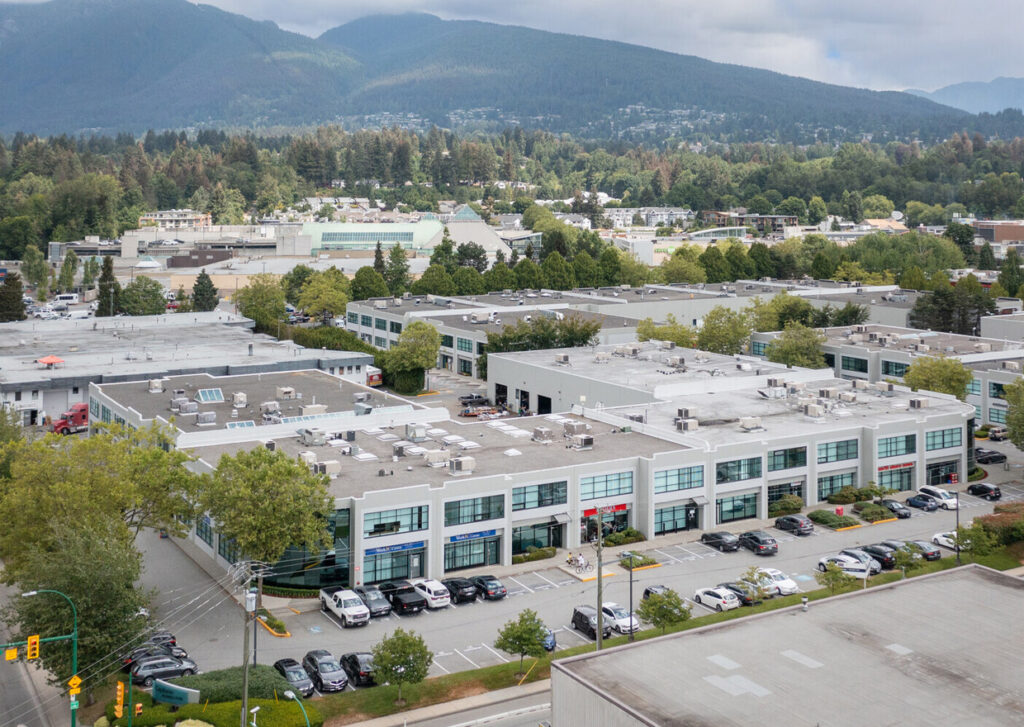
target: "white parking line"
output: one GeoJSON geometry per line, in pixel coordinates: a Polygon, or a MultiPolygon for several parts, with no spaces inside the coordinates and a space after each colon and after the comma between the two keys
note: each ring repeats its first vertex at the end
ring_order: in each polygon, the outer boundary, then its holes
{"type": "Polygon", "coordinates": [[[520,581],[510,575],[508,578],[523,588],[525,588],[528,592],[533,593],[534,591],[520,581]]]}
{"type": "Polygon", "coordinates": [[[490,651],[494,654],[505,663],[508,663],[509,659],[508,659],[500,653],[486,644],[482,644],[486,649],[490,651]]]}
{"type": "Polygon", "coordinates": [[[586,643],[589,643],[589,640],[579,633],[574,629],[570,626],[565,626],[564,629],[565,632],[574,636],[578,638],[586,643]]]}
{"type": "Polygon", "coordinates": [[[436,666],[440,669],[446,674],[450,674],[451,672],[435,660],[435,661],[432,662],[432,666],[436,666]]]}
{"type": "Polygon", "coordinates": [[[457,649],[454,649],[455,653],[461,656],[475,668],[481,668],[468,657],[457,649]]]}
{"type": "Polygon", "coordinates": [[[557,588],[560,586],[538,572],[533,572],[533,576],[534,574],[554,587],[557,588]]]}
{"type": "Polygon", "coordinates": [[[654,553],[655,552],[663,556],[669,560],[673,563],[677,563],[682,562],[678,558],[663,551],[659,549],[654,549],[654,553]]]}

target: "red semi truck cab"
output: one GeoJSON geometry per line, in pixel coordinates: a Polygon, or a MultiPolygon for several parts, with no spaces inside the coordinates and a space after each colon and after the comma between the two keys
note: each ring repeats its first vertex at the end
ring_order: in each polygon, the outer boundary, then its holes
{"type": "Polygon", "coordinates": [[[83,431],[88,428],[88,405],[85,403],[76,403],[67,411],[61,414],[60,418],[53,421],[50,429],[55,433],[66,435],[83,431]]]}

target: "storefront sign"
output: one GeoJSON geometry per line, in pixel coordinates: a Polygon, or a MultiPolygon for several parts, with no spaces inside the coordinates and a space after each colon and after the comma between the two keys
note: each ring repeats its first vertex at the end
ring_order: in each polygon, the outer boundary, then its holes
{"type": "MultiPolygon", "coordinates": [[[[600,508],[601,512],[606,514],[616,512],[620,512],[628,510],[628,504],[623,503],[612,506],[604,506],[600,508]]],[[[598,508],[592,508],[583,512],[583,517],[594,517],[598,512],[598,508]]]]}
{"type": "Polygon", "coordinates": [[[483,538],[491,537],[496,535],[496,530],[492,529],[492,530],[469,533],[450,536],[449,540],[451,543],[483,538]]]}
{"type": "Polygon", "coordinates": [[[366,556],[378,555],[387,553],[418,549],[422,549],[425,545],[425,541],[417,541],[417,542],[392,545],[369,549],[364,552],[366,556]]]}
{"type": "Polygon", "coordinates": [[[883,466],[878,468],[879,473],[880,472],[899,469],[910,468],[914,466],[913,461],[908,463],[896,464],[883,466]]]}

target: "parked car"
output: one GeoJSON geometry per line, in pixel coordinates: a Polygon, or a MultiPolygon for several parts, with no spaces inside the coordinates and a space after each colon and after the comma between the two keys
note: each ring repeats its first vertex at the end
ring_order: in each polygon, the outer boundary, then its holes
{"type": "Polygon", "coordinates": [[[550,652],[555,650],[557,643],[555,632],[549,628],[544,626],[545,635],[542,641],[542,645],[545,650],[550,652]]]}
{"type": "Polygon", "coordinates": [[[869,574],[869,568],[863,561],[848,555],[839,554],[837,555],[825,556],[820,559],[818,563],[818,570],[825,572],[829,564],[833,563],[845,572],[862,578],[869,574]]]}
{"type": "Polygon", "coordinates": [[[602,603],[602,609],[604,616],[604,622],[612,624],[610,627],[621,634],[625,634],[635,632],[639,630],[639,621],[626,609],[616,603],[608,602],[602,603]]]}
{"type": "Polygon", "coordinates": [[[434,609],[439,608],[446,608],[450,605],[451,599],[448,589],[440,582],[434,579],[421,579],[413,579],[411,582],[415,590],[421,594],[426,600],[428,608],[434,609]]]}
{"type": "Polygon", "coordinates": [[[736,596],[741,606],[751,606],[760,604],[762,601],[755,599],[756,592],[747,585],[741,582],[725,582],[717,585],[716,588],[730,591],[736,596]]]}
{"type": "Polygon", "coordinates": [[[314,684],[300,664],[295,660],[291,658],[284,658],[275,662],[273,666],[289,683],[293,690],[301,694],[305,697],[310,697],[314,691],[314,684]]]}
{"type": "Polygon", "coordinates": [[[479,597],[485,600],[499,600],[503,598],[507,595],[507,590],[496,577],[489,575],[481,575],[471,579],[476,587],[479,597]]]}
{"type": "Polygon", "coordinates": [[[775,519],[775,527],[780,530],[792,532],[797,535],[810,535],[814,530],[813,522],[803,515],[787,515],[775,519]]]}
{"type": "Polygon", "coordinates": [[[143,685],[148,687],[152,685],[155,679],[164,679],[190,675],[196,673],[197,669],[196,663],[187,658],[177,658],[170,656],[155,656],[143,659],[134,663],[131,669],[131,678],[134,683],[143,685]]]}
{"type": "MultiPolygon", "coordinates": [[[[954,531],[949,531],[934,534],[930,541],[935,545],[941,546],[953,550],[957,550],[957,533],[954,531]]],[[[969,545],[969,542],[961,538],[958,546],[962,550],[969,545]]]]}
{"type": "Polygon", "coordinates": [[[993,501],[1001,499],[1001,491],[998,486],[987,483],[975,483],[968,486],[967,491],[969,494],[993,501]]]}
{"type": "Polygon", "coordinates": [[[918,493],[928,495],[935,499],[939,507],[948,510],[958,508],[958,500],[952,493],[940,487],[929,485],[925,485],[918,488],[918,493]]]}
{"type": "Polygon", "coordinates": [[[878,561],[883,569],[890,569],[894,568],[896,564],[895,557],[895,551],[891,548],[882,543],[864,545],[859,548],[878,561]]]}
{"type": "Polygon", "coordinates": [[[341,666],[352,684],[359,686],[370,686],[375,684],[374,675],[373,655],[368,652],[351,652],[341,656],[339,660],[341,666]]]}
{"type": "Polygon", "coordinates": [[[307,652],[302,661],[302,666],[318,691],[323,692],[343,691],[347,685],[348,679],[346,674],[337,661],[327,650],[319,649],[307,652]]]}
{"type": "Polygon", "coordinates": [[[147,643],[160,645],[164,644],[172,646],[176,646],[177,642],[175,637],[170,631],[156,631],[147,638],[147,643]]]}
{"type": "Polygon", "coordinates": [[[703,533],[699,541],[711,547],[717,548],[720,552],[735,551],[739,548],[739,537],[732,533],[721,531],[703,533]]]}
{"type": "Polygon", "coordinates": [[[369,610],[355,592],[340,586],[332,586],[321,589],[319,593],[320,602],[322,611],[332,613],[340,620],[342,627],[357,626],[368,624],[371,618],[369,610]]]}
{"type": "Polygon", "coordinates": [[[652,595],[661,595],[671,590],[667,586],[659,584],[652,584],[644,589],[642,598],[646,600],[648,598],[652,595]]]}
{"type": "Polygon", "coordinates": [[[941,559],[942,555],[941,551],[931,543],[921,540],[911,540],[905,542],[909,545],[913,545],[920,551],[923,558],[928,561],[941,559]]]}
{"type": "Polygon", "coordinates": [[[476,600],[477,594],[477,589],[471,580],[459,577],[445,579],[441,581],[450,594],[451,602],[458,604],[464,602],[472,602],[476,600]]]}
{"type": "Polygon", "coordinates": [[[902,519],[911,517],[912,513],[910,509],[902,502],[892,499],[882,499],[880,504],[890,510],[897,518],[902,519]]]}
{"type": "Polygon", "coordinates": [[[487,405],[489,402],[488,398],[484,395],[477,393],[470,393],[458,397],[459,403],[463,406],[470,406],[487,405]]]}
{"type": "Polygon", "coordinates": [[[380,591],[391,604],[393,612],[399,614],[407,614],[418,613],[427,607],[427,600],[406,580],[398,580],[380,584],[380,591]]]}
{"type": "Polygon", "coordinates": [[[907,499],[906,504],[909,506],[922,509],[926,511],[935,511],[938,507],[938,503],[935,498],[924,494],[916,494],[907,499]]]}
{"type": "Polygon", "coordinates": [[[975,459],[978,464],[989,464],[1002,463],[1007,461],[1007,455],[998,451],[979,448],[975,448],[975,459]]]}
{"type": "Polygon", "coordinates": [[[724,610],[731,610],[740,606],[740,600],[734,592],[725,588],[702,588],[697,590],[694,597],[694,601],[699,604],[707,606],[720,612],[724,610]]]}
{"type": "Polygon", "coordinates": [[[357,586],[352,589],[362,601],[365,606],[370,610],[371,617],[387,616],[391,613],[392,609],[390,602],[384,596],[378,588],[374,586],[357,586]]]}
{"type": "Polygon", "coordinates": [[[131,669],[133,664],[147,658],[161,656],[169,656],[177,658],[187,658],[188,654],[185,650],[179,647],[166,644],[159,645],[153,644],[143,644],[133,650],[122,658],[122,669],[128,673],[131,669]]]}
{"type": "Polygon", "coordinates": [[[790,595],[798,592],[799,589],[795,581],[779,570],[774,568],[758,569],[757,572],[769,591],[773,591],[779,595],[790,595]]]}
{"type": "MultiPolygon", "coordinates": [[[[597,624],[598,622],[597,611],[594,607],[587,605],[580,605],[575,608],[572,615],[571,624],[574,629],[589,634],[591,638],[596,640],[597,636],[597,624]]],[[[609,624],[606,619],[603,624],[602,632],[605,639],[610,636],[611,629],[609,624]]]]}
{"type": "Polygon", "coordinates": [[[1008,439],[1008,431],[1006,427],[993,425],[989,427],[989,432],[988,439],[991,441],[1002,441],[1008,439]]]}
{"type": "Polygon", "coordinates": [[[881,564],[866,552],[858,548],[847,548],[840,551],[840,554],[850,556],[859,560],[868,566],[871,574],[874,575],[881,571],[881,564]]]}
{"type": "Polygon", "coordinates": [[[739,544],[758,555],[775,555],[778,551],[778,544],[774,537],[764,531],[759,530],[755,531],[748,531],[739,536],[739,544]]]}

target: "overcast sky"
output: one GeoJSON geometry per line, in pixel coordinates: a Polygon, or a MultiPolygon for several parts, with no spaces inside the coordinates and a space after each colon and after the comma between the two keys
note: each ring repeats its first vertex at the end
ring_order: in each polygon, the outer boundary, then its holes
{"type": "Polygon", "coordinates": [[[842,84],[880,89],[935,88],[962,81],[988,81],[998,76],[1024,77],[1024,52],[1020,51],[1021,0],[856,0],[847,3],[830,0],[470,0],[266,0],[204,0],[209,4],[259,20],[274,20],[280,27],[312,36],[371,12],[382,13],[414,11],[429,12],[447,19],[474,19],[611,39],[842,84]]]}

